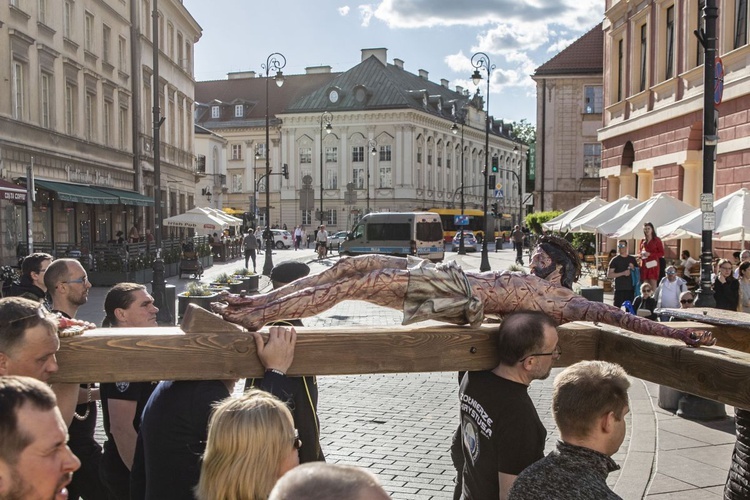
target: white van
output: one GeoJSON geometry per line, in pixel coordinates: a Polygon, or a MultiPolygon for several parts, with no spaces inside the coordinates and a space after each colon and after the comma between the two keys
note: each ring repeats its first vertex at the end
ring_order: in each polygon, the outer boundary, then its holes
{"type": "Polygon", "coordinates": [[[442,223],[439,215],[431,212],[382,212],[367,214],[354,226],[346,241],[342,242],[339,248],[340,255],[382,254],[402,256],[410,255],[436,262],[444,260],[444,244],[442,223]]]}

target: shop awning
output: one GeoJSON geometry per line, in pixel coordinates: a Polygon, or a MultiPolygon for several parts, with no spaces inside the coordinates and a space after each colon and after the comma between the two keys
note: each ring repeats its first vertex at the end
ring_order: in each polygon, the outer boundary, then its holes
{"type": "Polygon", "coordinates": [[[52,191],[56,193],[59,200],[71,202],[77,202],[89,204],[117,204],[121,202],[116,196],[88,186],[45,180],[36,179],[35,181],[35,187],[52,191]]]}
{"type": "Polygon", "coordinates": [[[147,206],[154,206],[154,199],[136,192],[112,188],[96,187],[95,189],[118,197],[120,203],[124,205],[147,206]]]}
{"type": "Polygon", "coordinates": [[[13,201],[16,202],[26,202],[26,188],[0,179],[0,199],[13,201]]]}

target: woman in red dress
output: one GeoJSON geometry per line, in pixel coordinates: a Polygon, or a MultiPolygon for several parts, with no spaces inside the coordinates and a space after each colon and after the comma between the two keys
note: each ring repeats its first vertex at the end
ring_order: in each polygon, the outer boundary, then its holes
{"type": "Polygon", "coordinates": [[[640,275],[641,281],[651,284],[652,290],[656,289],[660,271],[660,260],[664,255],[664,248],[662,242],[658,237],[652,223],[646,222],[643,227],[645,237],[640,244],[641,263],[640,270],[640,275]]]}

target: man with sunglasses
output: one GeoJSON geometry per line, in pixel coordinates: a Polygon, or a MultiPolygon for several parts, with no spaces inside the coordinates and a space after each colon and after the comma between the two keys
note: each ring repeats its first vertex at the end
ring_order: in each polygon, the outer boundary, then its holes
{"type": "Polygon", "coordinates": [[[609,262],[607,277],[614,280],[614,290],[613,306],[620,308],[625,301],[634,301],[634,286],[631,274],[634,269],[639,266],[635,258],[629,254],[627,240],[618,240],[618,254],[609,262]]]}
{"type": "Polygon", "coordinates": [[[505,317],[498,331],[498,345],[499,363],[493,370],[465,373],[459,391],[463,463],[462,470],[457,471],[463,481],[459,498],[466,500],[492,498],[506,499],[516,477],[527,467],[543,457],[546,431],[528,394],[528,387],[532,381],[545,379],[549,376],[553,363],[561,356],[555,322],[542,312],[518,312],[505,317]]]}
{"type": "MultiPolygon", "coordinates": [[[[81,467],[68,489],[71,499],[83,498],[85,500],[107,498],[106,490],[98,475],[102,456],[102,447],[94,437],[98,412],[96,402],[99,398],[99,390],[85,383],[80,389],[79,402],[75,409],[74,417],[68,429],[69,435],[69,445],[72,451],[81,460],[81,467]]],[[[52,261],[44,274],[44,281],[52,302],[52,312],[58,313],[67,318],[75,318],[79,308],[87,302],[89,290],[92,286],[88,279],[86,271],[78,260],[65,258],[52,261]]]]}
{"type": "MultiPolygon", "coordinates": [[[[660,308],[680,308],[680,297],[682,293],[688,291],[686,282],[681,278],[677,276],[676,268],[671,265],[666,268],[666,275],[661,281],[657,293],[657,306],[660,308]]],[[[661,314],[661,321],[669,321],[671,316],[667,314],[661,314]]]]}

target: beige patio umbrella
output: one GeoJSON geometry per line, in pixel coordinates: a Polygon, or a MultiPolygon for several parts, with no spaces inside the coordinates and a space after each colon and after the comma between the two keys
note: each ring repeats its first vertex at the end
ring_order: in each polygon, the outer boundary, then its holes
{"type": "Polygon", "coordinates": [[[574,220],[590,213],[599,208],[604,206],[608,203],[598,196],[592,198],[548,221],[542,224],[543,229],[561,232],[566,232],[570,230],[570,223],[574,220]]]}
{"type": "Polygon", "coordinates": [[[643,237],[643,224],[651,222],[657,230],[657,235],[661,234],[659,228],[679,217],[691,212],[694,207],[665,193],[658,193],[647,200],[624,212],[611,220],[597,226],[596,231],[610,238],[627,239],[637,239],[643,237]]]}

